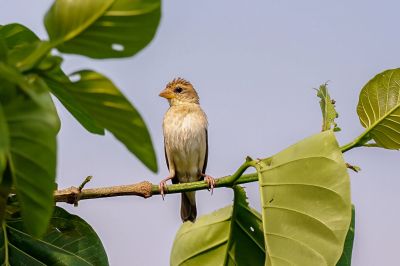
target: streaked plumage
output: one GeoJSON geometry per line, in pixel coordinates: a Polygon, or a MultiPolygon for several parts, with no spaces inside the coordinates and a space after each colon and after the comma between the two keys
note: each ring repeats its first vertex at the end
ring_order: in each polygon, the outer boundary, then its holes
{"type": "MultiPolygon", "coordinates": [[[[166,180],[172,179],[172,183],[183,183],[197,181],[204,177],[211,187],[215,186],[215,181],[210,177],[205,175],[206,165],[207,167],[208,147],[207,118],[199,104],[199,97],[191,84],[184,79],[178,78],[168,83],[166,87],[159,95],[169,100],[170,107],[164,117],[163,126],[165,153],[169,176],[160,183],[160,189],[163,194],[166,180]]],[[[195,192],[187,192],[182,194],[181,217],[183,221],[194,221],[197,214],[195,196],[195,192]]]]}

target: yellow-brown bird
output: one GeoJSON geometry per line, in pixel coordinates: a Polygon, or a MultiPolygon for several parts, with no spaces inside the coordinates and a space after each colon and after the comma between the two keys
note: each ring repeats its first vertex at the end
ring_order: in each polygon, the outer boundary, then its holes
{"type": "MultiPolygon", "coordinates": [[[[166,181],[171,179],[173,184],[198,181],[204,178],[212,191],[215,185],[215,180],[210,176],[205,174],[208,156],[208,134],[207,130],[208,124],[206,115],[199,105],[199,97],[191,83],[181,78],[177,78],[168,83],[166,88],[158,95],[167,99],[170,106],[164,117],[163,123],[164,143],[166,161],[169,172],[169,176],[161,181],[159,185],[160,193],[164,198],[164,191],[166,188],[166,181]]],[[[195,192],[186,192],[181,194],[181,217],[183,222],[188,221],[195,221],[197,214],[195,192]]]]}

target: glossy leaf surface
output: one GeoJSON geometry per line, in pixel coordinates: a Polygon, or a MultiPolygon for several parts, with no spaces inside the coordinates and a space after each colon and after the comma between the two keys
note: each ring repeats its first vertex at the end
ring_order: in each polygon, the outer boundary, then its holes
{"type": "Polygon", "coordinates": [[[1,94],[0,100],[9,134],[9,151],[6,156],[9,165],[14,186],[18,195],[18,199],[20,202],[24,221],[29,232],[35,236],[40,236],[46,229],[53,210],[53,193],[55,186],[56,156],[56,138],[60,125],[54,105],[48,92],[38,78],[31,77],[25,81],[30,90],[29,95],[20,90],[15,87],[11,87],[7,90],[7,94],[1,94]]]}
{"type": "Polygon", "coordinates": [[[48,229],[44,235],[40,240],[32,237],[24,228],[21,218],[17,215],[8,220],[1,231],[0,240],[0,260],[3,265],[49,265],[104,266],[108,265],[108,259],[101,241],[91,226],[79,217],[71,214],[61,208],[56,207],[48,229]]]}
{"type": "Polygon", "coordinates": [[[263,238],[261,217],[255,210],[249,207],[244,190],[239,187],[235,187],[235,195],[233,207],[226,207],[204,216],[198,218],[195,223],[185,222],[178,231],[176,236],[171,254],[170,265],[263,265],[265,258],[264,242],[263,238]]]}
{"type": "Polygon", "coordinates": [[[95,126],[107,129],[119,140],[149,168],[153,171],[157,171],[157,167],[156,158],[150,135],[144,122],[140,115],[134,107],[110,80],[104,76],[94,71],[84,70],[72,74],[71,76],[77,79],[74,83],[66,79],[59,79],[48,83],[55,95],[60,98],[63,103],[66,102],[69,104],[76,103],[78,107],[83,109],[95,122],[95,126]]]}
{"type": "Polygon", "coordinates": [[[357,110],[362,126],[367,129],[365,142],[370,139],[374,139],[377,145],[389,149],[400,149],[400,69],[391,69],[383,72],[377,75],[367,83],[361,91],[357,110]]]}
{"type": "Polygon", "coordinates": [[[46,73],[44,78],[53,95],[57,97],[58,99],[64,106],[76,119],[85,129],[92,133],[96,134],[105,135],[104,127],[100,126],[82,104],[75,99],[65,84],[69,84],[70,82],[69,78],[65,75],[59,67],[55,67],[57,68],[51,72],[46,73]]]}
{"type": "Polygon", "coordinates": [[[80,1],[59,0],[55,2],[47,13],[44,21],[51,41],[61,52],[79,54],[95,58],[106,58],[125,57],[133,55],[145,47],[154,37],[160,18],[160,0],[114,0],[98,1],[94,0],[80,1]]]}
{"type": "Polygon", "coordinates": [[[26,71],[31,69],[37,65],[50,51],[52,47],[49,42],[42,41],[28,28],[20,24],[12,23],[0,27],[0,36],[2,36],[9,51],[8,52],[7,60],[9,64],[15,67],[21,71],[26,71]]]}

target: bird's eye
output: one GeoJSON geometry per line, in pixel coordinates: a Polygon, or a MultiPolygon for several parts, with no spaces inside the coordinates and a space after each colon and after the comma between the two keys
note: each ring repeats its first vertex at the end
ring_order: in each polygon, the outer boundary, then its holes
{"type": "Polygon", "coordinates": [[[180,87],[176,87],[174,90],[175,93],[180,93],[184,90],[180,87]]]}

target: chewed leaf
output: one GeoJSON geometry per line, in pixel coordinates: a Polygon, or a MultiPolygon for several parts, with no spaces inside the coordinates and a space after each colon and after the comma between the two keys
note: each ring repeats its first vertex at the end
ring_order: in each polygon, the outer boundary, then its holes
{"type": "Polygon", "coordinates": [[[316,89],[317,93],[317,96],[321,99],[320,101],[320,105],[322,113],[323,119],[322,131],[326,131],[327,130],[332,129],[336,132],[341,130],[337,125],[335,121],[336,118],[338,118],[338,114],[335,108],[335,102],[330,96],[327,87],[327,83],[320,85],[319,89],[316,89]]]}
{"type": "Polygon", "coordinates": [[[161,4],[160,0],[135,1],[127,0],[80,1],[58,0],[51,7],[46,14],[44,22],[52,43],[60,52],[79,54],[94,58],[109,58],[126,57],[134,55],[142,49],[153,39],[159,23],[161,15],[161,4]]]}

